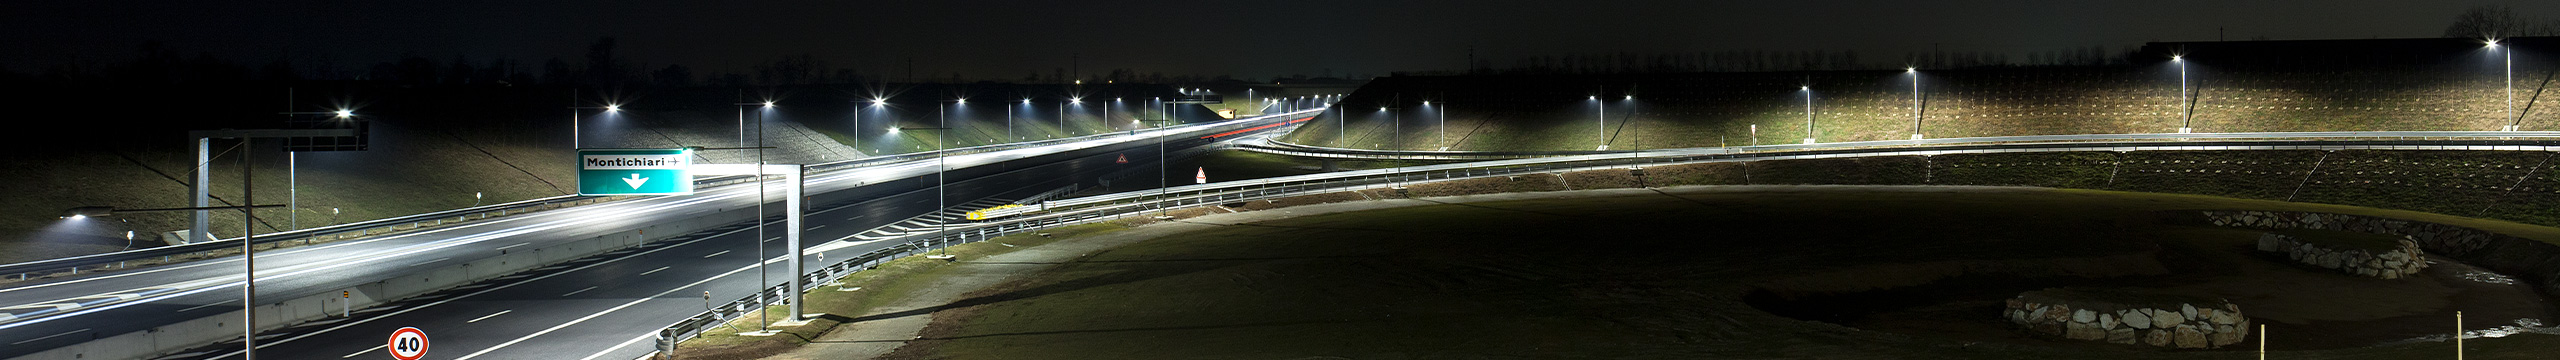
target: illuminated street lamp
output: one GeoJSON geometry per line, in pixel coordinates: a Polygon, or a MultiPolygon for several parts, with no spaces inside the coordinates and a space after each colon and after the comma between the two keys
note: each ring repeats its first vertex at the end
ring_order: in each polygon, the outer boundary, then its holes
{"type": "Polygon", "coordinates": [[[1813,99],[1813,94],[1810,92],[1809,85],[1805,86],[1800,86],[1800,90],[1804,95],[1805,102],[1806,126],[1806,136],[1803,140],[1803,144],[1812,144],[1816,141],[1814,133],[1814,114],[1812,109],[1813,99]]]}
{"type": "Polygon", "coordinates": [[[2192,102],[2189,98],[2190,94],[2188,79],[2187,63],[2183,62],[2183,55],[2172,55],[2172,62],[2178,64],[2180,79],[2179,101],[2182,112],[2182,124],[2178,131],[2180,133],[2192,133],[2192,102]]]}
{"type": "MultiPolygon", "coordinates": [[[[298,201],[298,151],[288,151],[288,188],[289,198],[287,206],[295,211],[289,211],[288,221],[290,229],[299,230],[298,219],[299,212],[298,201]]],[[[351,109],[341,108],[332,111],[322,112],[295,112],[291,111],[279,113],[286,116],[301,115],[330,115],[340,120],[352,119],[355,115],[351,109]]]]}
{"type": "Polygon", "coordinates": [[[1432,110],[1436,116],[1435,135],[1436,139],[1435,142],[1443,146],[1438,146],[1438,150],[1445,151],[1448,149],[1445,136],[1445,116],[1447,112],[1445,101],[1441,108],[1432,108],[1431,102],[1426,100],[1420,103],[1424,108],[1432,110]]]}
{"type": "Polygon", "coordinates": [[[1070,97],[1070,101],[1059,104],[1058,128],[1061,133],[1061,137],[1072,136],[1072,133],[1066,125],[1067,115],[1067,107],[1071,104],[1081,108],[1081,97],[1070,97]]]}
{"type": "Polygon", "coordinates": [[[2510,121],[2509,125],[2504,126],[2503,131],[2518,131],[2520,127],[2520,120],[2515,111],[2515,97],[2512,64],[2512,49],[2502,49],[2498,40],[2492,39],[2487,42],[2487,47],[2494,51],[2499,51],[2504,59],[2507,105],[2507,116],[2510,121]]]}
{"type": "Polygon", "coordinates": [[[861,120],[861,114],[868,108],[874,108],[881,107],[885,102],[885,98],[874,98],[868,101],[870,104],[866,106],[858,107],[853,115],[854,129],[853,137],[854,139],[853,147],[857,150],[857,155],[862,155],[859,153],[860,145],[860,141],[862,138],[861,130],[863,127],[861,120]]]}
{"type": "Polygon", "coordinates": [[[1916,67],[1907,67],[1906,72],[1910,77],[1912,84],[1912,118],[1914,122],[1911,140],[1920,140],[1924,138],[1921,130],[1922,112],[1920,101],[1920,83],[1917,77],[1916,67]]]}
{"type": "Polygon", "coordinates": [[[567,108],[572,110],[572,125],[573,149],[578,149],[583,148],[580,138],[581,133],[579,129],[581,123],[580,118],[582,114],[579,110],[598,109],[604,110],[608,113],[618,113],[620,109],[618,103],[607,103],[607,105],[599,107],[576,106],[578,100],[576,95],[577,91],[573,89],[572,106],[567,108]]]}
{"type": "MultiPolygon", "coordinates": [[[[1012,107],[1007,107],[1006,116],[1008,136],[1016,137],[1016,141],[1024,139],[1015,134],[1013,127],[1013,122],[1012,107]]],[[[1026,108],[1030,107],[1032,103],[1032,99],[1026,98],[1020,103],[1026,108]]]]}
{"type": "MultiPolygon", "coordinates": [[[[1587,99],[1592,101],[1597,107],[1598,111],[1595,112],[1595,120],[1597,129],[1599,130],[1597,136],[1599,144],[1595,150],[1599,151],[1603,151],[1607,150],[1607,133],[1605,123],[1605,102],[1597,100],[1597,95],[1587,96],[1587,99]]],[[[1606,92],[1605,88],[1601,91],[1606,92]]]]}

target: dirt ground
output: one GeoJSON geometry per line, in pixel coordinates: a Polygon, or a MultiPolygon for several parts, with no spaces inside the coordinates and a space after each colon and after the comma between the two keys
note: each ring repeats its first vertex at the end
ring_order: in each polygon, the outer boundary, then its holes
{"type": "MultiPolygon", "coordinates": [[[[2388,211],[2196,196],[2014,188],[1792,186],[1602,190],[1527,197],[1477,196],[1381,201],[1423,204],[1384,210],[1306,215],[1306,206],[1207,216],[1166,225],[1218,225],[1091,253],[963,297],[982,300],[936,312],[931,325],[887,358],[1913,358],[2254,359],[2255,340],[2216,351],[2166,351],[2036,338],[2005,326],[1996,303],[2021,291],[2053,286],[2127,287],[2229,298],[2259,323],[2269,324],[2271,357],[2338,359],[2439,358],[2454,351],[2444,341],[2367,346],[2452,330],[2451,311],[2465,311],[2469,330],[2511,325],[2518,318],[2551,319],[2551,307],[2525,288],[2462,279],[2465,267],[2442,261],[2419,278],[2391,281],[2332,274],[2248,252],[2254,232],[2171,223],[2157,214],[2171,210],[2254,209],[2396,214],[2388,211]],[[1225,216],[1267,216],[1296,209],[1302,216],[1221,224],[1225,216]],[[1771,287],[1790,294],[1789,305],[1769,306],[1771,287]]],[[[2537,358],[2560,337],[2524,334],[2467,342],[2472,358],[2537,358]]]]}

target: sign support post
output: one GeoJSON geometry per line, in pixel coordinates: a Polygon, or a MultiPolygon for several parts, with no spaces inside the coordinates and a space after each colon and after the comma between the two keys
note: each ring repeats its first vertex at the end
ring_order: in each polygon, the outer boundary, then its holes
{"type": "MultiPolygon", "coordinates": [[[[694,175],[756,175],[760,169],[762,174],[775,174],[784,175],[789,185],[784,187],[786,194],[786,246],[789,250],[787,260],[790,275],[788,290],[788,316],[781,323],[798,323],[806,321],[803,311],[803,291],[806,285],[802,278],[803,270],[802,236],[803,228],[804,190],[803,167],[796,164],[765,164],[760,168],[754,164],[694,164],[688,170],[694,175]]],[[[767,284],[757,284],[757,291],[762,292],[767,284]]]]}

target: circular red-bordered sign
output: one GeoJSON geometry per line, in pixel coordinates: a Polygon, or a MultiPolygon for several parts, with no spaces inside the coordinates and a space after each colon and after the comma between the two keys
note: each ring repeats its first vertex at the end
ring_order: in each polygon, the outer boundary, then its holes
{"type": "Polygon", "coordinates": [[[427,353],[430,345],[428,338],[421,330],[413,327],[403,327],[393,332],[389,339],[388,350],[393,357],[400,360],[417,360],[427,353]]]}

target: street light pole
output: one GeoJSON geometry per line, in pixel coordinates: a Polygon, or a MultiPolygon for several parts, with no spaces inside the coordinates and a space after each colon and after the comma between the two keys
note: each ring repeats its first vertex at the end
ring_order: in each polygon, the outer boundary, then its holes
{"type": "Polygon", "coordinates": [[[2183,60],[2183,55],[2173,55],[2171,60],[2179,66],[2180,84],[2179,100],[2182,111],[2182,124],[2178,133],[2192,133],[2192,102],[2189,98],[2191,91],[2189,87],[2187,65],[2183,60]]]}
{"type": "Polygon", "coordinates": [[[609,103],[605,106],[599,107],[590,107],[578,106],[577,90],[573,89],[573,94],[571,104],[566,108],[572,111],[572,127],[573,149],[582,149],[581,131],[579,129],[582,123],[580,110],[593,109],[599,109],[606,110],[607,113],[614,113],[619,111],[618,104],[609,103]]]}
{"type": "Polygon", "coordinates": [[[770,100],[758,103],[743,102],[743,92],[741,89],[739,102],[732,104],[739,107],[740,148],[749,148],[745,142],[744,121],[744,107],[760,105],[757,130],[756,146],[752,147],[756,152],[756,178],[758,195],[755,238],[751,243],[756,250],[756,256],[753,260],[758,270],[758,282],[755,288],[758,305],[759,331],[769,331],[769,317],[763,309],[770,306],[763,291],[770,283],[764,261],[765,225],[765,208],[768,203],[765,174],[762,169],[765,163],[763,147],[764,133],[762,125],[764,112],[774,107],[775,103],[770,100]]]}
{"type": "Polygon", "coordinates": [[[2499,43],[2493,39],[2489,44],[2492,48],[2500,51],[2504,60],[2506,91],[2505,89],[2507,99],[2506,103],[2507,115],[2510,121],[2509,125],[2505,126],[2504,131],[2518,131],[2520,127],[2520,120],[2515,111],[2515,96],[2512,63],[2512,48],[2499,49],[2499,43]]]}
{"type": "Polygon", "coordinates": [[[1601,93],[1605,93],[1605,87],[1600,87],[1590,99],[1597,105],[1598,110],[1595,114],[1596,125],[1598,130],[1597,136],[1599,144],[1595,150],[1602,151],[1607,150],[1608,144],[1607,132],[1605,124],[1605,101],[1597,100],[1597,94],[1601,93]]]}
{"type": "Polygon", "coordinates": [[[1920,98],[1920,82],[1917,76],[1916,67],[1907,67],[1906,71],[1910,76],[1912,84],[1912,117],[1913,121],[1912,140],[1920,140],[1924,138],[1921,129],[1922,120],[1920,98]]]}
{"type": "MultiPolygon", "coordinates": [[[[299,231],[298,218],[298,151],[288,151],[288,181],[289,199],[287,207],[295,211],[289,211],[289,228],[299,231]]],[[[355,117],[353,110],[342,108],[333,111],[321,112],[300,112],[292,111],[291,89],[288,89],[288,106],[287,111],[278,113],[290,117],[296,115],[333,115],[338,119],[347,119],[355,117]]]]}
{"type": "Polygon", "coordinates": [[[1805,95],[1806,132],[1803,144],[1811,144],[1815,143],[1814,126],[1814,114],[1812,110],[1812,94],[1809,89],[1809,85],[1800,87],[1800,91],[1805,95]]]}

